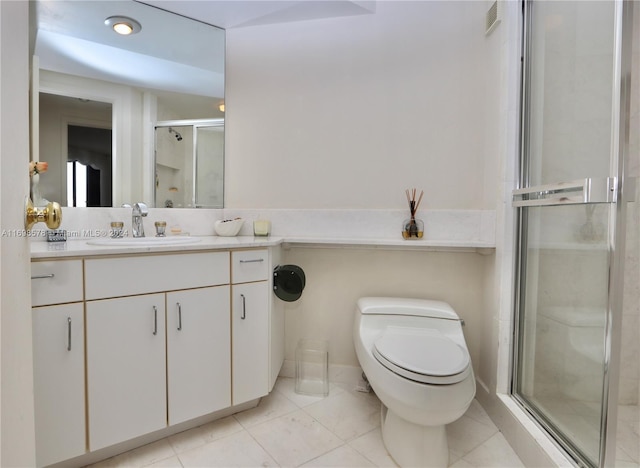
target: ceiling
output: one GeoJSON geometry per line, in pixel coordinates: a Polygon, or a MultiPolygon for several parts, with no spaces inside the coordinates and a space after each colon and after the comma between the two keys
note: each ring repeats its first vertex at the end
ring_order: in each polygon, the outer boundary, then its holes
{"type": "Polygon", "coordinates": [[[357,1],[347,0],[217,0],[209,1],[187,0],[143,0],[144,3],[208,23],[225,29],[297,21],[366,14],[375,12],[376,0],[357,1]]]}
{"type": "Polygon", "coordinates": [[[375,13],[375,1],[321,0],[147,0],[143,2],[127,0],[38,0],[32,3],[34,24],[37,29],[34,44],[34,52],[39,58],[40,68],[139,87],[218,98],[224,97],[224,71],[225,35],[223,29],[364,14],[375,13]],[[104,19],[115,15],[128,16],[143,24],[140,33],[124,37],[116,34],[104,25],[104,19]]]}
{"type": "Polygon", "coordinates": [[[35,2],[34,21],[37,26],[34,45],[34,54],[38,56],[41,69],[48,70],[140,87],[213,97],[224,96],[224,31],[138,2],[113,0],[109,1],[39,0],[35,2]],[[104,25],[105,19],[116,14],[134,18],[143,25],[140,33],[129,36],[120,36],[104,25]],[[203,54],[201,44],[207,44],[207,53],[203,54]]]}

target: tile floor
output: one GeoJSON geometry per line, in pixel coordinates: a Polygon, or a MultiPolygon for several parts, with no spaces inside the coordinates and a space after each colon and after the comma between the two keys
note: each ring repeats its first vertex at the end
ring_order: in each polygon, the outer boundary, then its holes
{"type": "MultiPolygon", "coordinates": [[[[278,467],[397,467],[385,450],[380,433],[380,403],[375,394],[358,392],[343,384],[331,384],[329,396],[323,399],[295,394],[294,379],[279,378],[273,392],[262,400],[257,407],[172,436],[92,465],[93,468],[112,467],[278,467]]],[[[467,413],[460,419],[447,427],[450,452],[450,466],[458,468],[479,467],[499,467],[512,468],[524,466],[480,405],[475,400],[467,413]]]]}
{"type": "Polygon", "coordinates": [[[635,405],[633,406],[618,406],[618,421],[616,439],[616,459],[615,466],[621,468],[640,468],[640,406],[635,405]]]}

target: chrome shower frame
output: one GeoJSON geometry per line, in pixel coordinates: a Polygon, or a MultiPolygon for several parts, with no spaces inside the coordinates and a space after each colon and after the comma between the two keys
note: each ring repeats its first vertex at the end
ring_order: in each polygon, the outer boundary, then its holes
{"type": "MultiPolygon", "coordinates": [[[[189,119],[177,120],[157,121],[153,126],[154,131],[160,128],[168,128],[169,132],[174,133],[178,141],[182,141],[182,135],[171,127],[192,127],[193,131],[192,154],[193,167],[192,174],[193,183],[192,192],[190,195],[192,208],[203,207],[196,204],[197,176],[197,163],[196,165],[198,143],[197,128],[204,127],[224,127],[225,123],[225,118],[216,118],[214,119],[189,119]]],[[[152,164],[154,174],[155,172],[155,149],[152,164]]],[[[154,198],[156,207],[158,207],[157,200],[155,200],[155,189],[154,192],[154,198]]],[[[223,159],[223,171],[226,162],[223,159]]]]}
{"type": "MultiPolygon", "coordinates": [[[[604,372],[600,430],[601,434],[598,467],[613,467],[615,463],[616,437],[622,321],[622,311],[627,201],[633,201],[636,181],[625,175],[629,157],[631,72],[633,25],[633,2],[615,0],[615,36],[613,98],[612,109],[612,136],[610,182],[614,190],[611,196],[600,202],[612,204],[609,223],[609,256],[610,260],[605,335],[604,372]]],[[[520,337],[524,300],[521,292],[526,270],[526,257],[523,253],[527,245],[526,235],[528,231],[526,206],[537,206],[556,204],[549,186],[539,187],[529,187],[528,120],[531,78],[527,60],[531,45],[530,40],[533,0],[523,0],[523,20],[521,98],[520,111],[521,117],[519,173],[520,177],[517,188],[514,192],[514,208],[516,212],[516,238],[514,298],[513,342],[511,352],[511,395],[518,404],[542,429],[548,433],[555,444],[580,466],[594,466],[572,442],[568,436],[557,431],[551,423],[517,392],[516,384],[519,378],[518,357],[522,345],[520,337]],[[548,192],[541,196],[532,194],[548,192]]],[[[593,202],[586,196],[584,203],[593,202]]],[[[583,186],[582,192],[586,195],[587,191],[583,186]]]]}

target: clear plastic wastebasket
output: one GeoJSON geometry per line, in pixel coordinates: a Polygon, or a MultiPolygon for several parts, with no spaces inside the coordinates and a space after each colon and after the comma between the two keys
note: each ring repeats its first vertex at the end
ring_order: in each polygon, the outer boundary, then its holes
{"type": "Polygon", "coordinates": [[[300,394],[318,396],[327,396],[329,392],[328,367],[328,342],[320,340],[300,339],[296,349],[296,373],[295,392],[300,394]]]}

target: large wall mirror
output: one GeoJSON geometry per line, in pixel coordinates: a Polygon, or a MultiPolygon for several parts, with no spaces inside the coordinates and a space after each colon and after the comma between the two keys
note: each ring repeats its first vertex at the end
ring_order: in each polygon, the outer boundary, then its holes
{"type": "Polygon", "coordinates": [[[48,170],[39,175],[38,191],[43,201],[57,201],[63,206],[116,206],[143,201],[150,206],[223,208],[224,154],[224,30],[132,0],[38,0],[30,3],[32,50],[34,58],[32,91],[32,160],[48,162],[48,170]],[[123,17],[135,27],[131,35],[119,35],[112,29],[113,17],[123,17]]]}

